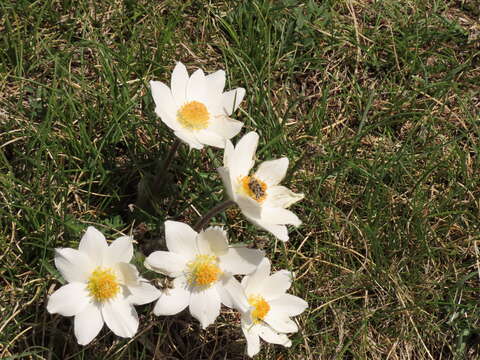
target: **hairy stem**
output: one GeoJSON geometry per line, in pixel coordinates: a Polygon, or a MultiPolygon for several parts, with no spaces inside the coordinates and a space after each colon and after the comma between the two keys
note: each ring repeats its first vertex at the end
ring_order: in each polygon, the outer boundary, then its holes
{"type": "Polygon", "coordinates": [[[170,166],[178,148],[181,142],[178,138],[173,142],[167,157],[161,167],[157,172],[153,181],[152,186],[152,190],[158,192],[162,189],[167,178],[167,171],[170,166]]]}
{"type": "Polygon", "coordinates": [[[194,230],[198,232],[202,230],[209,222],[211,218],[224,211],[228,208],[236,204],[235,203],[235,202],[231,200],[227,200],[219,204],[207,212],[194,226],[194,230]]]}

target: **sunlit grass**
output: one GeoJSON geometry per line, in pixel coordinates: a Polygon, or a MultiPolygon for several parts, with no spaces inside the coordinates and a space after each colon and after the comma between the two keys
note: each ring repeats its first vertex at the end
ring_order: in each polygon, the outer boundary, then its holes
{"type": "Polygon", "coordinates": [[[264,345],[258,359],[405,359],[476,358],[478,338],[478,241],[480,209],[479,136],[479,61],[475,11],[467,2],[425,1],[246,1],[239,2],[147,1],[99,2],[7,1],[0,4],[0,259],[0,358],[64,359],[117,358],[244,359],[244,340],[234,314],[226,311],[215,325],[205,331],[186,313],[166,318],[153,318],[150,305],[139,308],[142,326],[134,340],[119,339],[105,330],[86,348],[76,344],[71,320],[46,313],[46,299],[62,281],[52,262],[54,247],[77,247],[82,232],[92,223],[112,239],[120,232],[133,233],[138,243],[137,264],[163,241],[163,223],[167,218],[194,224],[201,215],[224,199],[223,188],[215,169],[222,164],[222,150],[209,148],[199,152],[182,145],[172,165],[172,183],[150,213],[129,210],[135,201],[138,181],[154,172],[175,138],[156,116],[148,84],[152,79],[168,82],[175,61],[180,60],[192,70],[200,66],[208,72],[223,68],[228,72],[227,88],[242,86],[248,91],[237,118],[245,122],[245,131],[256,130],[260,135],[258,157],[263,160],[289,156],[291,166],[285,185],[307,196],[293,208],[305,224],[290,233],[290,242],[284,245],[247,223],[235,208],[214,219],[214,223],[227,225],[230,238],[264,249],[276,269],[286,268],[297,273],[292,292],[308,300],[310,307],[298,320],[301,331],[292,336],[293,348],[264,345]]]}

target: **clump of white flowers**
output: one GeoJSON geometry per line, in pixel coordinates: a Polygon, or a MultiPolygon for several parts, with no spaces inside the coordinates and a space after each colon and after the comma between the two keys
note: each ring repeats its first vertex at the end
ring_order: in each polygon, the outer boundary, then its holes
{"type": "Polygon", "coordinates": [[[102,329],[104,323],[119,337],[133,337],[137,332],[139,320],[134,306],[156,301],[153,311],[156,316],[174,315],[188,307],[192,316],[198,320],[204,329],[213,323],[219,315],[222,304],[240,312],[240,325],[247,341],[247,354],[251,357],[260,352],[260,340],[289,347],[291,342],[287,335],[298,331],[298,325],[290,318],[302,313],[308,306],[303,299],[287,293],[293,278],[292,272],[281,270],[271,274],[271,264],[262,251],[249,248],[242,244],[230,244],[225,229],[218,227],[201,228],[218,211],[223,211],[228,205],[237,204],[246,218],[255,225],[271,233],[281,241],[289,240],[287,225],[300,226],[301,220],[288,207],[305,197],[279,184],[286,175],[289,163],[288,158],[263,161],[252,174],[259,137],[254,131],[245,134],[234,147],[230,139],[239,133],[244,124],[230,117],[244,98],[245,90],[241,88],[223,92],[225,85],[225,72],[220,70],[208,75],[198,68],[190,77],[183,63],[178,62],[173,70],[170,87],[159,81],[150,82],[156,113],[178,138],[187,143],[191,148],[200,149],[205,145],[224,148],[224,164],[218,170],[229,199],[215,208],[198,223],[195,230],[183,222],[165,221],[166,251],[159,250],[149,254],[144,263],[146,268],[174,279],[172,287],[159,290],[139,275],[135,266],[130,263],[133,256],[133,239],[125,235],[108,244],[103,234],[93,227],[88,227],[79,244],[79,249],[60,248],[55,251],[55,265],[67,283],[49,296],[47,307],[48,312],[74,317],[74,332],[79,344],[84,345],[90,343],[102,329]],[[234,277],[243,276],[241,283],[234,277]]]}

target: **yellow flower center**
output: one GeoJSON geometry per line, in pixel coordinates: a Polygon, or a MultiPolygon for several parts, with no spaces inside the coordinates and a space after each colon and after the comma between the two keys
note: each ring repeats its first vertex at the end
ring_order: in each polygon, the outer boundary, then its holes
{"type": "Polygon", "coordinates": [[[181,124],[184,127],[191,130],[198,130],[205,129],[208,125],[210,115],[205,105],[202,103],[196,101],[192,101],[185,104],[178,110],[177,115],[177,119],[181,124]]]}
{"type": "Polygon", "coordinates": [[[267,185],[266,183],[258,179],[254,176],[246,176],[241,179],[241,190],[247,195],[253,199],[260,203],[264,201],[266,197],[266,193],[267,185]]]}
{"type": "Polygon", "coordinates": [[[270,309],[270,305],[268,303],[262,296],[258,295],[249,295],[248,300],[249,304],[254,307],[251,314],[252,318],[255,323],[262,321],[264,318],[268,313],[270,309]]]}
{"type": "Polygon", "coordinates": [[[197,255],[195,259],[187,264],[189,271],[188,281],[192,285],[203,287],[209,287],[218,280],[222,272],[218,265],[218,257],[211,255],[197,255]]]}
{"type": "Polygon", "coordinates": [[[102,269],[101,267],[97,267],[93,272],[89,278],[87,285],[87,289],[92,297],[97,301],[101,302],[112,298],[117,295],[120,290],[120,286],[116,276],[114,272],[111,268],[102,269]]]}

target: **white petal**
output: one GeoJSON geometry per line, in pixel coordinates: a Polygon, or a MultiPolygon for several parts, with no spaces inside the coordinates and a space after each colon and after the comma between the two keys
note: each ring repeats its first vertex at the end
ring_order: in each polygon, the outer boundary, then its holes
{"type": "Polygon", "coordinates": [[[231,297],[229,293],[220,282],[218,282],[214,285],[216,288],[217,292],[219,295],[221,303],[226,306],[230,308],[234,308],[235,304],[231,297]]]}
{"type": "Polygon", "coordinates": [[[47,311],[52,314],[57,313],[63,316],[73,316],[78,314],[84,310],[84,309],[90,301],[90,297],[85,283],[73,282],[59,288],[49,297],[47,305],[47,311]]]}
{"type": "Polygon", "coordinates": [[[85,345],[91,342],[98,334],[102,328],[104,323],[101,313],[100,308],[94,303],[90,303],[83,311],[75,316],[74,321],[74,333],[76,337],[77,341],[80,345],[85,345]]]}
{"type": "Polygon", "coordinates": [[[211,116],[209,127],[208,125],[208,130],[214,132],[219,135],[224,139],[230,139],[238,134],[241,130],[243,126],[243,123],[237,120],[231,119],[227,117],[223,116],[217,116],[211,116]]]}
{"type": "Polygon", "coordinates": [[[129,302],[136,305],[141,305],[146,304],[152,302],[157,299],[158,299],[161,294],[160,290],[154,286],[145,281],[140,281],[139,285],[133,286],[129,286],[128,288],[132,294],[128,298],[129,302]]]}
{"type": "Polygon", "coordinates": [[[205,130],[200,130],[195,133],[195,138],[196,136],[197,141],[203,144],[223,149],[225,145],[225,138],[219,134],[218,134],[214,132],[209,129],[203,129],[205,130]]]}
{"type": "Polygon", "coordinates": [[[295,203],[303,199],[305,194],[299,193],[295,193],[283,186],[277,186],[272,186],[267,188],[267,196],[264,203],[264,207],[275,207],[286,208],[295,203]]]}
{"type": "Polygon", "coordinates": [[[276,344],[282,345],[286,347],[290,347],[292,344],[290,340],[287,336],[286,334],[280,334],[275,331],[270,327],[268,325],[260,324],[259,323],[259,327],[258,332],[261,338],[267,342],[271,343],[276,344]]]}
{"type": "Polygon", "coordinates": [[[147,268],[162,274],[167,275],[172,277],[176,277],[182,274],[186,267],[187,259],[183,256],[176,253],[164,251],[155,251],[149,255],[146,259],[144,264],[147,268]]]}
{"type": "Polygon", "coordinates": [[[284,270],[280,270],[271,275],[263,284],[262,290],[262,294],[266,300],[270,301],[279,297],[284,294],[290,288],[292,280],[292,275],[290,271],[284,270]]]}
{"type": "Polygon", "coordinates": [[[198,234],[188,225],[181,222],[171,221],[170,220],[165,222],[165,232],[167,248],[172,252],[184,256],[187,261],[193,260],[198,253],[196,246],[196,238],[198,234]]]}
{"type": "Polygon", "coordinates": [[[137,313],[134,307],[122,297],[119,296],[102,304],[102,315],[104,320],[107,325],[117,336],[124,337],[133,337],[137,331],[139,322],[137,313]]]}
{"type": "Polygon", "coordinates": [[[257,354],[260,350],[260,339],[258,333],[257,325],[245,324],[242,321],[242,330],[246,339],[247,343],[247,353],[249,357],[252,357],[257,354]]]}
{"type": "Polygon", "coordinates": [[[260,263],[264,257],[264,252],[259,250],[251,249],[244,247],[230,247],[227,254],[220,256],[220,265],[223,270],[228,272],[234,275],[243,275],[251,273],[255,270],[260,263]]]}
{"type": "Polygon", "coordinates": [[[175,135],[180,139],[186,143],[192,148],[197,149],[201,149],[204,147],[203,146],[191,132],[184,130],[179,130],[174,132],[175,135]]]}
{"type": "Polygon", "coordinates": [[[280,240],[285,242],[289,240],[288,231],[286,226],[284,225],[273,224],[266,222],[261,221],[257,219],[247,217],[247,219],[256,225],[265,230],[271,233],[277,238],[280,240]]]}
{"type": "Polygon", "coordinates": [[[247,176],[254,165],[254,161],[253,158],[255,154],[256,149],[258,145],[259,135],[255,132],[249,132],[241,138],[237,144],[236,144],[234,152],[229,157],[229,165],[228,165],[232,178],[236,179],[240,177],[247,176]]]}
{"type": "Polygon", "coordinates": [[[308,307],[308,303],[304,300],[296,296],[289,294],[282,294],[282,295],[269,301],[269,304],[273,312],[282,312],[290,316],[295,316],[300,314],[308,307]]]}
{"type": "Polygon", "coordinates": [[[106,256],[103,262],[103,264],[107,266],[112,265],[116,263],[121,262],[129,263],[133,256],[133,249],[132,238],[129,236],[123,236],[118,238],[109,245],[106,252],[106,256]]]}
{"type": "Polygon", "coordinates": [[[153,98],[156,106],[155,111],[164,123],[173,130],[177,130],[181,128],[181,126],[176,119],[178,109],[171,92],[169,88],[164,83],[157,81],[150,81],[150,84],[153,98]]]}
{"type": "Polygon", "coordinates": [[[177,107],[181,107],[186,101],[186,94],[187,86],[189,78],[187,70],[183,63],[179,62],[178,61],[172,73],[171,80],[171,91],[172,95],[177,107]]]}
{"type": "Polygon", "coordinates": [[[116,275],[118,276],[118,280],[122,285],[131,286],[139,285],[139,279],[140,281],[139,273],[137,269],[134,265],[129,263],[122,262],[118,263],[111,267],[115,270],[116,275]]]}
{"type": "Polygon", "coordinates": [[[219,292],[221,299],[222,303],[226,306],[231,308],[233,307],[242,313],[245,313],[249,311],[251,307],[247,299],[243,286],[232,276],[225,276],[221,282],[217,283],[217,290],[220,289],[219,292]]]}
{"type": "Polygon", "coordinates": [[[285,314],[279,311],[276,312],[271,310],[267,314],[263,320],[270,325],[274,330],[283,333],[292,333],[298,331],[298,327],[296,323],[292,320],[285,314]]]}
{"type": "Polygon", "coordinates": [[[226,140],[226,144],[225,144],[223,160],[224,166],[226,169],[231,168],[232,164],[232,160],[234,156],[235,150],[235,149],[231,141],[230,140],[226,140]]]}
{"type": "Polygon", "coordinates": [[[236,201],[237,204],[240,208],[243,214],[250,220],[250,218],[257,221],[261,221],[262,207],[260,203],[249,197],[245,196],[241,194],[237,194],[236,201]]]}
{"type": "Polygon", "coordinates": [[[301,221],[294,213],[289,210],[282,208],[263,207],[261,214],[261,221],[273,224],[277,224],[281,225],[288,224],[292,225],[297,226],[301,225],[301,221]]]}
{"type": "Polygon", "coordinates": [[[187,88],[187,93],[186,98],[187,102],[193,101],[197,101],[206,104],[208,95],[207,86],[207,82],[204,73],[201,69],[197,69],[191,76],[188,83],[187,88]]]}
{"type": "Polygon", "coordinates": [[[262,162],[259,166],[255,174],[258,178],[265,182],[267,185],[271,186],[279,184],[280,182],[285,176],[288,168],[289,162],[288,158],[284,157],[279,159],[266,161],[262,162]]]}
{"type": "Polygon", "coordinates": [[[228,196],[231,200],[235,200],[235,191],[232,185],[230,174],[228,168],[224,167],[217,168],[217,170],[219,174],[223,183],[228,196]]]}
{"type": "Polygon", "coordinates": [[[208,326],[213,323],[218,316],[220,312],[220,308],[221,302],[220,297],[217,291],[215,286],[211,287],[200,291],[195,289],[195,290],[191,292],[190,299],[189,307],[191,315],[197,319],[201,324],[202,328],[204,329],[208,326]]]}
{"type": "Polygon", "coordinates": [[[225,255],[228,251],[228,239],[225,231],[220,227],[210,227],[205,230],[200,232],[197,238],[198,249],[201,254],[214,254],[217,256],[225,255]]]}
{"type": "Polygon", "coordinates": [[[79,250],[84,253],[88,255],[92,262],[96,266],[101,266],[107,250],[108,246],[105,238],[103,234],[95,228],[91,226],[89,226],[86,231],[81,240],[79,246],[79,250]]]}
{"type": "Polygon", "coordinates": [[[245,89],[243,88],[236,88],[236,89],[223,93],[222,103],[223,107],[224,110],[227,115],[231,115],[238,107],[242,101],[245,95],[245,89]]]}
{"type": "Polygon", "coordinates": [[[226,77],[225,75],[225,71],[221,70],[219,70],[215,72],[206,76],[206,80],[209,93],[211,93],[215,95],[221,96],[222,93],[225,86],[226,77]]]}
{"type": "Polygon", "coordinates": [[[171,289],[166,289],[162,291],[153,311],[156,316],[165,316],[174,315],[180,312],[188,306],[190,297],[190,294],[187,290],[186,280],[183,276],[175,279],[173,283],[174,287],[171,289]]]}
{"type": "Polygon", "coordinates": [[[69,248],[62,248],[60,249],[55,249],[55,265],[63,277],[68,282],[87,282],[95,266],[91,261],[88,255],[78,250],[69,248]]]}
{"type": "Polygon", "coordinates": [[[259,295],[263,287],[263,283],[269,278],[271,266],[268,258],[264,258],[260,263],[255,271],[247,277],[242,280],[242,285],[245,289],[245,293],[246,292],[248,296],[254,294],[259,295]]]}

